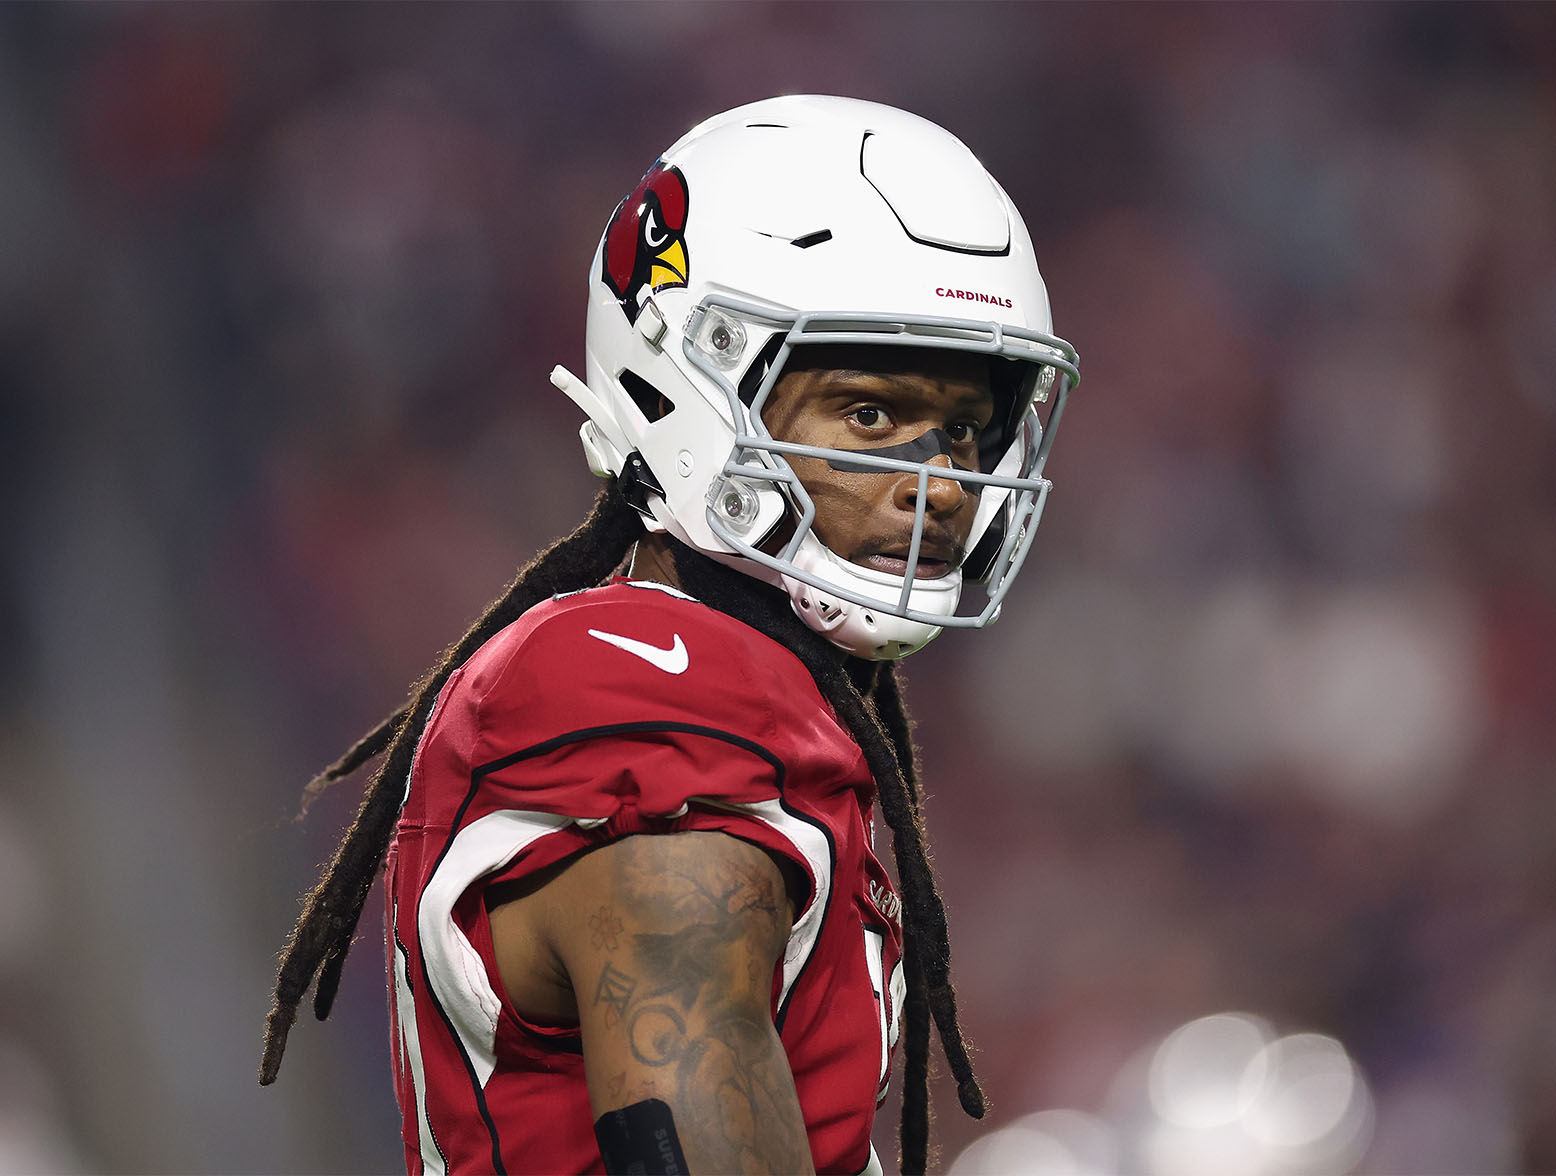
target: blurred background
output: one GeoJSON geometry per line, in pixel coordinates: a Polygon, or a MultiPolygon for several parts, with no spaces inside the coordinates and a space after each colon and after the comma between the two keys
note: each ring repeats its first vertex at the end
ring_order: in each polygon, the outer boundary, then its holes
{"type": "MultiPolygon", "coordinates": [[[[955,976],[992,1112],[978,1125],[938,1086],[940,1170],[1083,1176],[1556,1172],[1556,7],[1548,5],[452,4],[5,5],[0,20],[0,1172],[378,1172],[399,1168],[375,897],[330,1022],[300,1021],[275,1088],[254,1083],[275,958],[306,888],[356,806],[349,783],[293,824],[302,783],[384,713],[537,547],[580,520],[595,489],[576,441],[577,412],[544,378],[554,362],[580,369],[587,260],[610,212],[663,147],[706,114],[776,92],[833,92],[903,105],[958,132],[1024,209],[1053,298],[1056,329],[1079,347],[1084,373],[1049,468],[1056,484],[1034,557],[994,631],[948,635],[907,666],[932,792],[928,813],[956,948],[955,976]]],[[[891,1170],[894,1104],[876,1134],[891,1170]]]]}

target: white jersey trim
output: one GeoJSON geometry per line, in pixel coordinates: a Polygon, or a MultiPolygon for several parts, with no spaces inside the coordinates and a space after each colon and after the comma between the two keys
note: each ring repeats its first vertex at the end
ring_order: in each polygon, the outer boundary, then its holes
{"type": "MultiPolygon", "coordinates": [[[[483,1089],[495,1069],[495,1041],[502,1004],[480,955],[453,919],[454,906],[476,880],[500,869],[536,841],[573,823],[573,818],[540,812],[501,810],[480,818],[457,833],[424,889],[417,916],[417,932],[430,988],[447,1016],[483,1089]]],[[[832,891],[832,858],[830,842],[822,829],[788,812],[777,799],[742,804],[695,797],[691,802],[703,807],[740,814],[773,830],[807,863],[814,888],[809,904],[791,929],[784,956],[778,1006],[782,1008],[818,941],[832,891]]]]}
{"type": "Polygon", "coordinates": [[[768,827],[784,839],[808,865],[813,883],[813,893],[806,909],[792,927],[784,955],[782,984],[778,1005],[781,1009],[787,1001],[794,984],[817,944],[832,890],[832,852],[828,837],[821,829],[786,810],[779,799],[742,803],[695,797],[690,802],[702,807],[741,814],[768,827]]]}
{"type": "Polygon", "coordinates": [[[455,922],[452,914],[457,901],[476,880],[505,866],[528,845],[570,824],[570,818],[547,813],[501,810],[478,819],[458,832],[424,889],[417,916],[417,931],[428,980],[473,1067],[483,1089],[494,1071],[496,1033],[502,1005],[479,953],[455,922]]]}
{"type": "Polygon", "coordinates": [[[659,591],[678,599],[695,603],[699,603],[695,598],[676,588],[658,581],[640,580],[626,580],[625,585],[631,587],[659,591]]]}
{"type": "Polygon", "coordinates": [[[394,903],[393,960],[394,1009],[398,1031],[397,1044],[402,1054],[401,1064],[409,1067],[415,1096],[420,1153],[423,1161],[424,1176],[445,1176],[447,1165],[431,1126],[428,1114],[426,1081],[407,955],[401,942],[398,926],[398,903],[394,903]]]}

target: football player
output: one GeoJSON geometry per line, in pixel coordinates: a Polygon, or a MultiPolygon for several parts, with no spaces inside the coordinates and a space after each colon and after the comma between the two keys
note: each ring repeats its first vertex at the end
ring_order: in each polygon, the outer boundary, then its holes
{"type": "Polygon", "coordinates": [[[928,1037],[933,1020],[967,1113],[984,1110],[957,1023],[944,910],[925,853],[915,755],[895,664],[948,628],[990,624],[1029,549],[1049,486],[1042,471],[1067,394],[1078,379],[1075,350],[1052,334],[1048,301],[1025,226],[1006,195],[959,139],[895,108],[834,97],[784,97],[743,107],[704,121],[662,155],[611,217],[590,269],[585,378],[557,367],[551,380],[583,409],[582,447],[606,486],[582,527],[535,559],[399,709],[310,785],[326,784],[386,752],[357,818],[304,907],[280,967],[260,1081],[273,1081],[299,999],[317,976],[316,1012],[326,1015],[370,884],[385,865],[394,1063],[410,1172],[879,1172],[870,1132],[901,1034],[907,1059],[900,1144],[903,1172],[926,1167],[928,1037]],[[890,828],[901,897],[873,851],[876,803],[890,828]],[[958,606],[969,580],[984,599],[958,606]]]}

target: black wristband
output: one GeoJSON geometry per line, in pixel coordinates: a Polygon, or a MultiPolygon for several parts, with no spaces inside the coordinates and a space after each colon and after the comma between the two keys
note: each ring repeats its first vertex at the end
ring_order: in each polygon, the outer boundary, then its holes
{"type": "Polygon", "coordinates": [[[594,1124],[594,1130],[608,1176],[686,1176],[688,1168],[669,1106],[661,1099],[647,1099],[602,1115],[594,1124]]]}

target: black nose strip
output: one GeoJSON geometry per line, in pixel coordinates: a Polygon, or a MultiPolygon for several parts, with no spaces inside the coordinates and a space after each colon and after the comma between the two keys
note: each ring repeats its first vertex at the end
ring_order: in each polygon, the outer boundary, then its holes
{"type": "MultiPolygon", "coordinates": [[[[854,451],[874,457],[894,459],[917,463],[924,463],[938,456],[949,456],[956,469],[971,470],[957,462],[953,455],[954,444],[948,433],[941,429],[930,429],[914,440],[896,445],[854,451]]],[[[828,458],[827,463],[833,469],[844,472],[860,472],[891,473],[874,466],[840,459],[828,458]]],[[[976,488],[968,486],[969,492],[974,492],[976,488]]]]}

